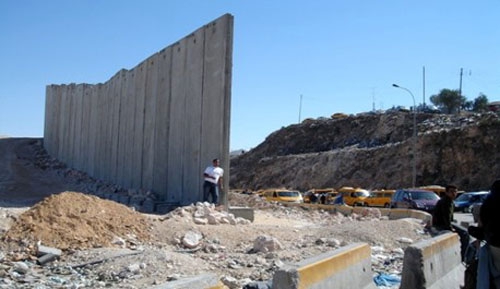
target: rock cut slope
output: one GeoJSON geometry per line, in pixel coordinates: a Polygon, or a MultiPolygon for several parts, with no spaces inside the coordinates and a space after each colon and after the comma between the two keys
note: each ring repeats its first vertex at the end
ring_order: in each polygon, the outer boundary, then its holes
{"type": "MultiPolygon", "coordinates": [[[[367,113],[355,115],[340,119],[308,119],[281,129],[268,136],[263,143],[248,152],[231,159],[230,187],[235,188],[256,189],[270,187],[286,187],[304,190],[324,187],[361,186],[369,189],[382,188],[398,188],[411,186],[412,176],[413,134],[413,114],[409,112],[389,112],[385,113],[367,113]]],[[[488,188],[492,181],[498,177],[497,173],[500,168],[500,120],[498,115],[490,112],[481,114],[464,113],[458,115],[417,113],[416,118],[418,135],[416,147],[417,155],[417,186],[422,185],[455,183],[463,190],[475,190],[488,188]]]]}

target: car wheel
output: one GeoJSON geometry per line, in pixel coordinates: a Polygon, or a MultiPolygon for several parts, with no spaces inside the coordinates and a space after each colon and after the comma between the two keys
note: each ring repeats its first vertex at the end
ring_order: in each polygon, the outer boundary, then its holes
{"type": "Polygon", "coordinates": [[[384,204],[385,209],[386,208],[390,208],[391,207],[389,203],[385,203],[387,204],[384,204]]]}

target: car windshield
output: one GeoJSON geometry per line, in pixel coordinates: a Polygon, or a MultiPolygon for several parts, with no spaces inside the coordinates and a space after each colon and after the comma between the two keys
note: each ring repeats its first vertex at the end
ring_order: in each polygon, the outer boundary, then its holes
{"type": "Polygon", "coordinates": [[[369,192],[368,191],[364,191],[364,190],[362,191],[356,191],[355,194],[356,197],[367,197],[369,196],[369,192]]]}
{"type": "Polygon", "coordinates": [[[481,193],[477,194],[463,194],[456,198],[455,201],[461,202],[462,200],[463,202],[474,201],[472,202],[479,201],[484,200],[484,199],[487,195],[487,193],[481,193]]]}
{"type": "Polygon", "coordinates": [[[427,200],[438,200],[439,198],[436,193],[430,192],[426,192],[413,191],[411,194],[412,199],[427,200]]]}
{"type": "Polygon", "coordinates": [[[299,192],[293,191],[280,191],[282,192],[278,192],[278,195],[282,197],[297,197],[299,196],[299,192]]]}

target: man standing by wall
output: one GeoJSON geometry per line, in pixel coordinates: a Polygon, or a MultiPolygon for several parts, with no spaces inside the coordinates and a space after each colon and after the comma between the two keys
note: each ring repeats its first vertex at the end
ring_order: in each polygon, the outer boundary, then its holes
{"type": "Polygon", "coordinates": [[[204,172],[203,177],[204,175],[203,194],[204,192],[203,199],[204,202],[208,202],[211,196],[212,201],[215,205],[219,205],[219,189],[222,190],[223,188],[223,176],[224,170],[220,167],[220,163],[219,159],[213,159],[212,165],[207,167],[204,172]]]}

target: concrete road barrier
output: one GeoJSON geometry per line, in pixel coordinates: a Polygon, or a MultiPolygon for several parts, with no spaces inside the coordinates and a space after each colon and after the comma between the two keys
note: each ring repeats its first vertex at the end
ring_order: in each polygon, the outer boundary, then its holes
{"type": "Polygon", "coordinates": [[[323,288],[348,289],[375,289],[377,288],[373,280],[373,275],[371,269],[371,249],[369,245],[364,243],[357,243],[307,259],[295,264],[287,264],[274,273],[272,289],[305,289],[310,288],[318,289],[323,288]]]}
{"type": "Polygon", "coordinates": [[[406,248],[404,254],[402,278],[400,289],[436,289],[459,288],[463,284],[465,267],[461,264],[460,243],[458,235],[454,233],[447,233],[427,240],[422,241],[406,248]]]}
{"type": "Polygon", "coordinates": [[[229,207],[228,212],[232,214],[236,217],[238,217],[246,219],[252,222],[254,221],[254,209],[249,207],[229,207]]]}
{"type": "Polygon", "coordinates": [[[388,216],[390,220],[405,218],[414,218],[422,220],[425,224],[430,224],[432,220],[432,216],[431,214],[424,211],[409,209],[389,209],[388,216]]]}

